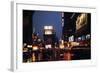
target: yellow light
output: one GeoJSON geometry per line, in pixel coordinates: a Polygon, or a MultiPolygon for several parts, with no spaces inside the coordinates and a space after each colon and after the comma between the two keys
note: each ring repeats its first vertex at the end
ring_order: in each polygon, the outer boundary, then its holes
{"type": "Polygon", "coordinates": [[[23,52],[28,52],[28,48],[23,48],[23,52]]]}
{"type": "Polygon", "coordinates": [[[81,28],[83,26],[87,24],[87,14],[86,13],[82,13],[81,15],[77,17],[76,24],[76,28],[77,30],[81,28]]]}
{"type": "Polygon", "coordinates": [[[38,50],[38,46],[33,46],[32,49],[34,50],[38,50]]]}
{"type": "Polygon", "coordinates": [[[32,48],[32,45],[27,45],[28,48],[32,48]]]}
{"type": "Polygon", "coordinates": [[[77,42],[71,42],[71,46],[79,46],[79,43],[77,42]]]}
{"type": "Polygon", "coordinates": [[[61,44],[64,44],[64,40],[61,40],[61,44]]]}
{"type": "Polygon", "coordinates": [[[35,62],[35,54],[33,52],[32,57],[32,61],[35,62]]]}
{"type": "Polygon", "coordinates": [[[64,47],[64,40],[59,40],[61,41],[59,45],[59,46],[62,50],[64,47]]]}
{"type": "Polygon", "coordinates": [[[64,49],[64,44],[60,44],[59,47],[62,49],[64,49]]]}
{"type": "Polygon", "coordinates": [[[51,44],[47,44],[49,45],[45,45],[45,49],[46,48],[49,49],[47,48],[52,48],[51,44]]]}
{"type": "Polygon", "coordinates": [[[47,30],[46,29],[45,34],[52,34],[52,31],[51,30],[47,30]]]}

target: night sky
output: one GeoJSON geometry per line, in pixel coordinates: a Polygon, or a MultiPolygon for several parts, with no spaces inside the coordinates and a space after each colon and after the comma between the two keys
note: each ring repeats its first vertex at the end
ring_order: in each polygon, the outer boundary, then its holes
{"type": "Polygon", "coordinates": [[[46,25],[50,25],[54,27],[54,31],[56,32],[56,37],[57,35],[58,39],[60,39],[62,35],[62,26],[61,22],[62,24],[61,20],[62,20],[61,12],[57,12],[45,11],[35,11],[33,14],[32,18],[33,32],[35,31],[35,33],[38,33],[40,38],[43,38],[43,27],[46,25]]]}

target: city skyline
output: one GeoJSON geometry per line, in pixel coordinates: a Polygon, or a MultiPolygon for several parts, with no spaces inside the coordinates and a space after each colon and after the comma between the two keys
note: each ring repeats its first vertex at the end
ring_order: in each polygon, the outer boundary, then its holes
{"type": "Polygon", "coordinates": [[[76,60],[91,59],[91,14],[89,13],[68,12],[64,12],[48,11],[43,11],[27,10],[23,10],[23,62],[35,62],[52,61],[57,61],[66,60],[64,61],[71,60],[76,60]]]}

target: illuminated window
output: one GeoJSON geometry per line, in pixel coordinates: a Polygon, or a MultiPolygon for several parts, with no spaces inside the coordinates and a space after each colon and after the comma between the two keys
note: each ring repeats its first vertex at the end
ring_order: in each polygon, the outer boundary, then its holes
{"type": "Polygon", "coordinates": [[[44,26],[44,29],[47,30],[49,29],[50,30],[54,29],[53,28],[53,26],[44,26]]]}
{"type": "Polygon", "coordinates": [[[44,33],[50,35],[48,34],[53,34],[53,26],[44,26],[44,33]]]}
{"type": "Polygon", "coordinates": [[[51,48],[52,48],[51,45],[52,44],[47,44],[49,45],[45,45],[45,47],[46,49],[51,48]]]}

